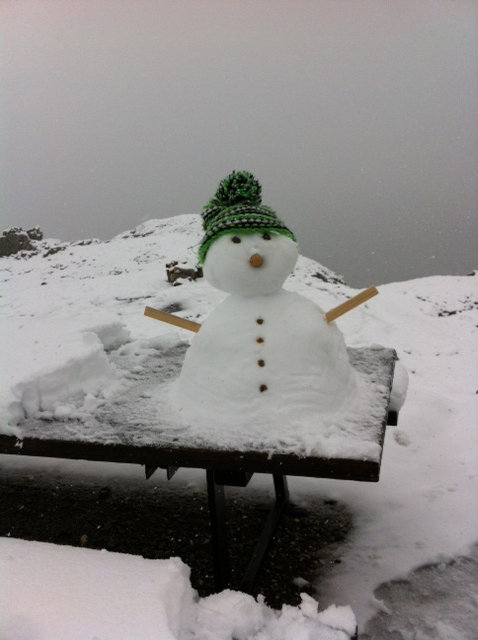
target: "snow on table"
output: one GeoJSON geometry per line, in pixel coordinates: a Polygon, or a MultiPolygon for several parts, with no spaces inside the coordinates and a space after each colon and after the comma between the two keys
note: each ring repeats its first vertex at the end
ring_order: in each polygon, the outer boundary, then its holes
{"type": "Polygon", "coordinates": [[[263,423],[242,430],[223,428],[206,430],[203,425],[181,424],[176,413],[165,399],[168,386],[178,373],[185,348],[184,344],[175,346],[153,356],[154,367],[126,392],[83,420],[43,421],[30,418],[18,427],[18,437],[1,435],[2,452],[139,463],[163,466],[181,466],[203,468],[229,469],[233,457],[236,470],[274,472],[297,475],[377,480],[378,476],[396,352],[382,347],[349,349],[350,359],[359,376],[361,394],[339,412],[318,417],[312,422],[305,422],[300,429],[296,425],[282,424],[276,415],[274,427],[266,430],[263,423]],[[157,390],[157,378],[165,380],[160,387],[164,398],[157,390]]]}
{"type": "Polygon", "coordinates": [[[295,640],[299,637],[305,640],[348,640],[356,630],[356,620],[350,607],[330,607],[319,613],[317,602],[304,594],[300,607],[284,606],[281,611],[275,611],[248,595],[228,590],[199,600],[189,581],[190,570],[178,557],[165,560],[150,560],[131,555],[4,538],[0,540],[0,637],[4,640],[35,640],[41,638],[52,640],[209,640],[240,640],[295,640]]]}

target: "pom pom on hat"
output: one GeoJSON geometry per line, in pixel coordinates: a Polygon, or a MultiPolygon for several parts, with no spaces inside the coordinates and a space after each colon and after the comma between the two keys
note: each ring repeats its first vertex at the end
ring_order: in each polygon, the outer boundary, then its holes
{"type": "Polygon", "coordinates": [[[257,180],[251,173],[243,171],[239,172],[234,171],[221,181],[214,197],[203,209],[207,209],[213,207],[228,207],[240,204],[246,203],[257,206],[261,204],[261,186],[257,180]]]}
{"type": "Polygon", "coordinates": [[[221,181],[215,195],[203,208],[203,226],[205,233],[199,249],[199,259],[200,263],[204,262],[208,249],[215,240],[226,234],[257,233],[273,232],[288,236],[295,242],[296,240],[292,232],[279,219],[273,210],[266,206],[261,204],[261,185],[251,173],[243,171],[238,172],[234,171],[221,181]]]}

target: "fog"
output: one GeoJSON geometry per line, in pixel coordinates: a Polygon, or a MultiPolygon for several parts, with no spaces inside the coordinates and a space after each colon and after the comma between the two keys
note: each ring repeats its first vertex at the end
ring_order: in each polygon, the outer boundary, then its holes
{"type": "Polygon", "coordinates": [[[478,5],[475,0],[114,0],[1,0],[2,60],[2,227],[40,225],[46,235],[72,240],[90,237],[107,239],[150,218],[198,212],[213,194],[220,179],[233,169],[253,171],[263,186],[263,202],[274,208],[298,237],[301,252],[344,275],[347,282],[358,287],[436,274],[464,274],[477,267],[478,83],[478,5]]]}

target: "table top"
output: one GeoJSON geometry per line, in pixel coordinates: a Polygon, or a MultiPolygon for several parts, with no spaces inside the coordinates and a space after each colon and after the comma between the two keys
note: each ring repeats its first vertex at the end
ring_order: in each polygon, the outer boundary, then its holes
{"type": "Polygon", "coordinates": [[[297,454],[245,449],[226,449],[212,445],[191,444],[186,435],[183,439],[179,436],[173,439],[157,424],[140,423],[128,417],[128,404],[124,405],[122,417],[103,415],[102,420],[91,423],[57,421],[27,420],[19,426],[20,436],[0,433],[0,453],[141,464],[151,467],[173,468],[186,467],[240,472],[278,473],[288,475],[370,481],[378,481],[379,477],[385,430],[388,420],[390,398],[396,354],[393,349],[381,347],[349,348],[350,362],[367,381],[374,394],[374,415],[364,412],[364,407],[358,409],[357,419],[361,424],[361,429],[376,446],[378,456],[356,458],[350,455],[327,457],[319,455],[297,454]]]}

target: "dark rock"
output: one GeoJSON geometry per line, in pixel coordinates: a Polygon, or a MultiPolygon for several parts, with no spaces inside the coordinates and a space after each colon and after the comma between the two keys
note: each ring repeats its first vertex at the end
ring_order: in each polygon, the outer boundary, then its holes
{"type": "Polygon", "coordinates": [[[36,247],[32,243],[32,239],[27,232],[20,228],[14,227],[4,231],[0,237],[0,257],[4,257],[16,254],[21,251],[35,251],[36,247]]]}
{"type": "Polygon", "coordinates": [[[102,241],[96,238],[92,238],[90,239],[86,239],[78,241],[72,243],[72,246],[76,247],[77,246],[88,246],[94,244],[98,244],[102,241]]]}
{"type": "Polygon", "coordinates": [[[61,244],[49,248],[44,252],[43,256],[46,257],[53,255],[61,251],[64,251],[68,246],[68,244],[61,244]]]}
{"type": "Polygon", "coordinates": [[[34,241],[41,241],[43,238],[43,233],[40,229],[39,226],[35,226],[35,227],[31,229],[26,231],[27,234],[30,239],[34,241]]]}
{"type": "Polygon", "coordinates": [[[184,309],[183,304],[174,302],[162,308],[161,309],[162,312],[173,314],[180,311],[184,309]]]}
{"type": "Polygon", "coordinates": [[[327,269],[322,269],[311,275],[315,278],[323,281],[323,282],[335,284],[346,284],[342,275],[336,274],[331,271],[327,269]]]}
{"type": "Polygon", "coordinates": [[[172,261],[166,265],[167,281],[176,286],[180,285],[181,283],[176,281],[181,278],[183,279],[187,279],[190,281],[203,277],[203,272],[202,267],[192,268],[187,268],[179,267],[177,261],[172,261]]]}

